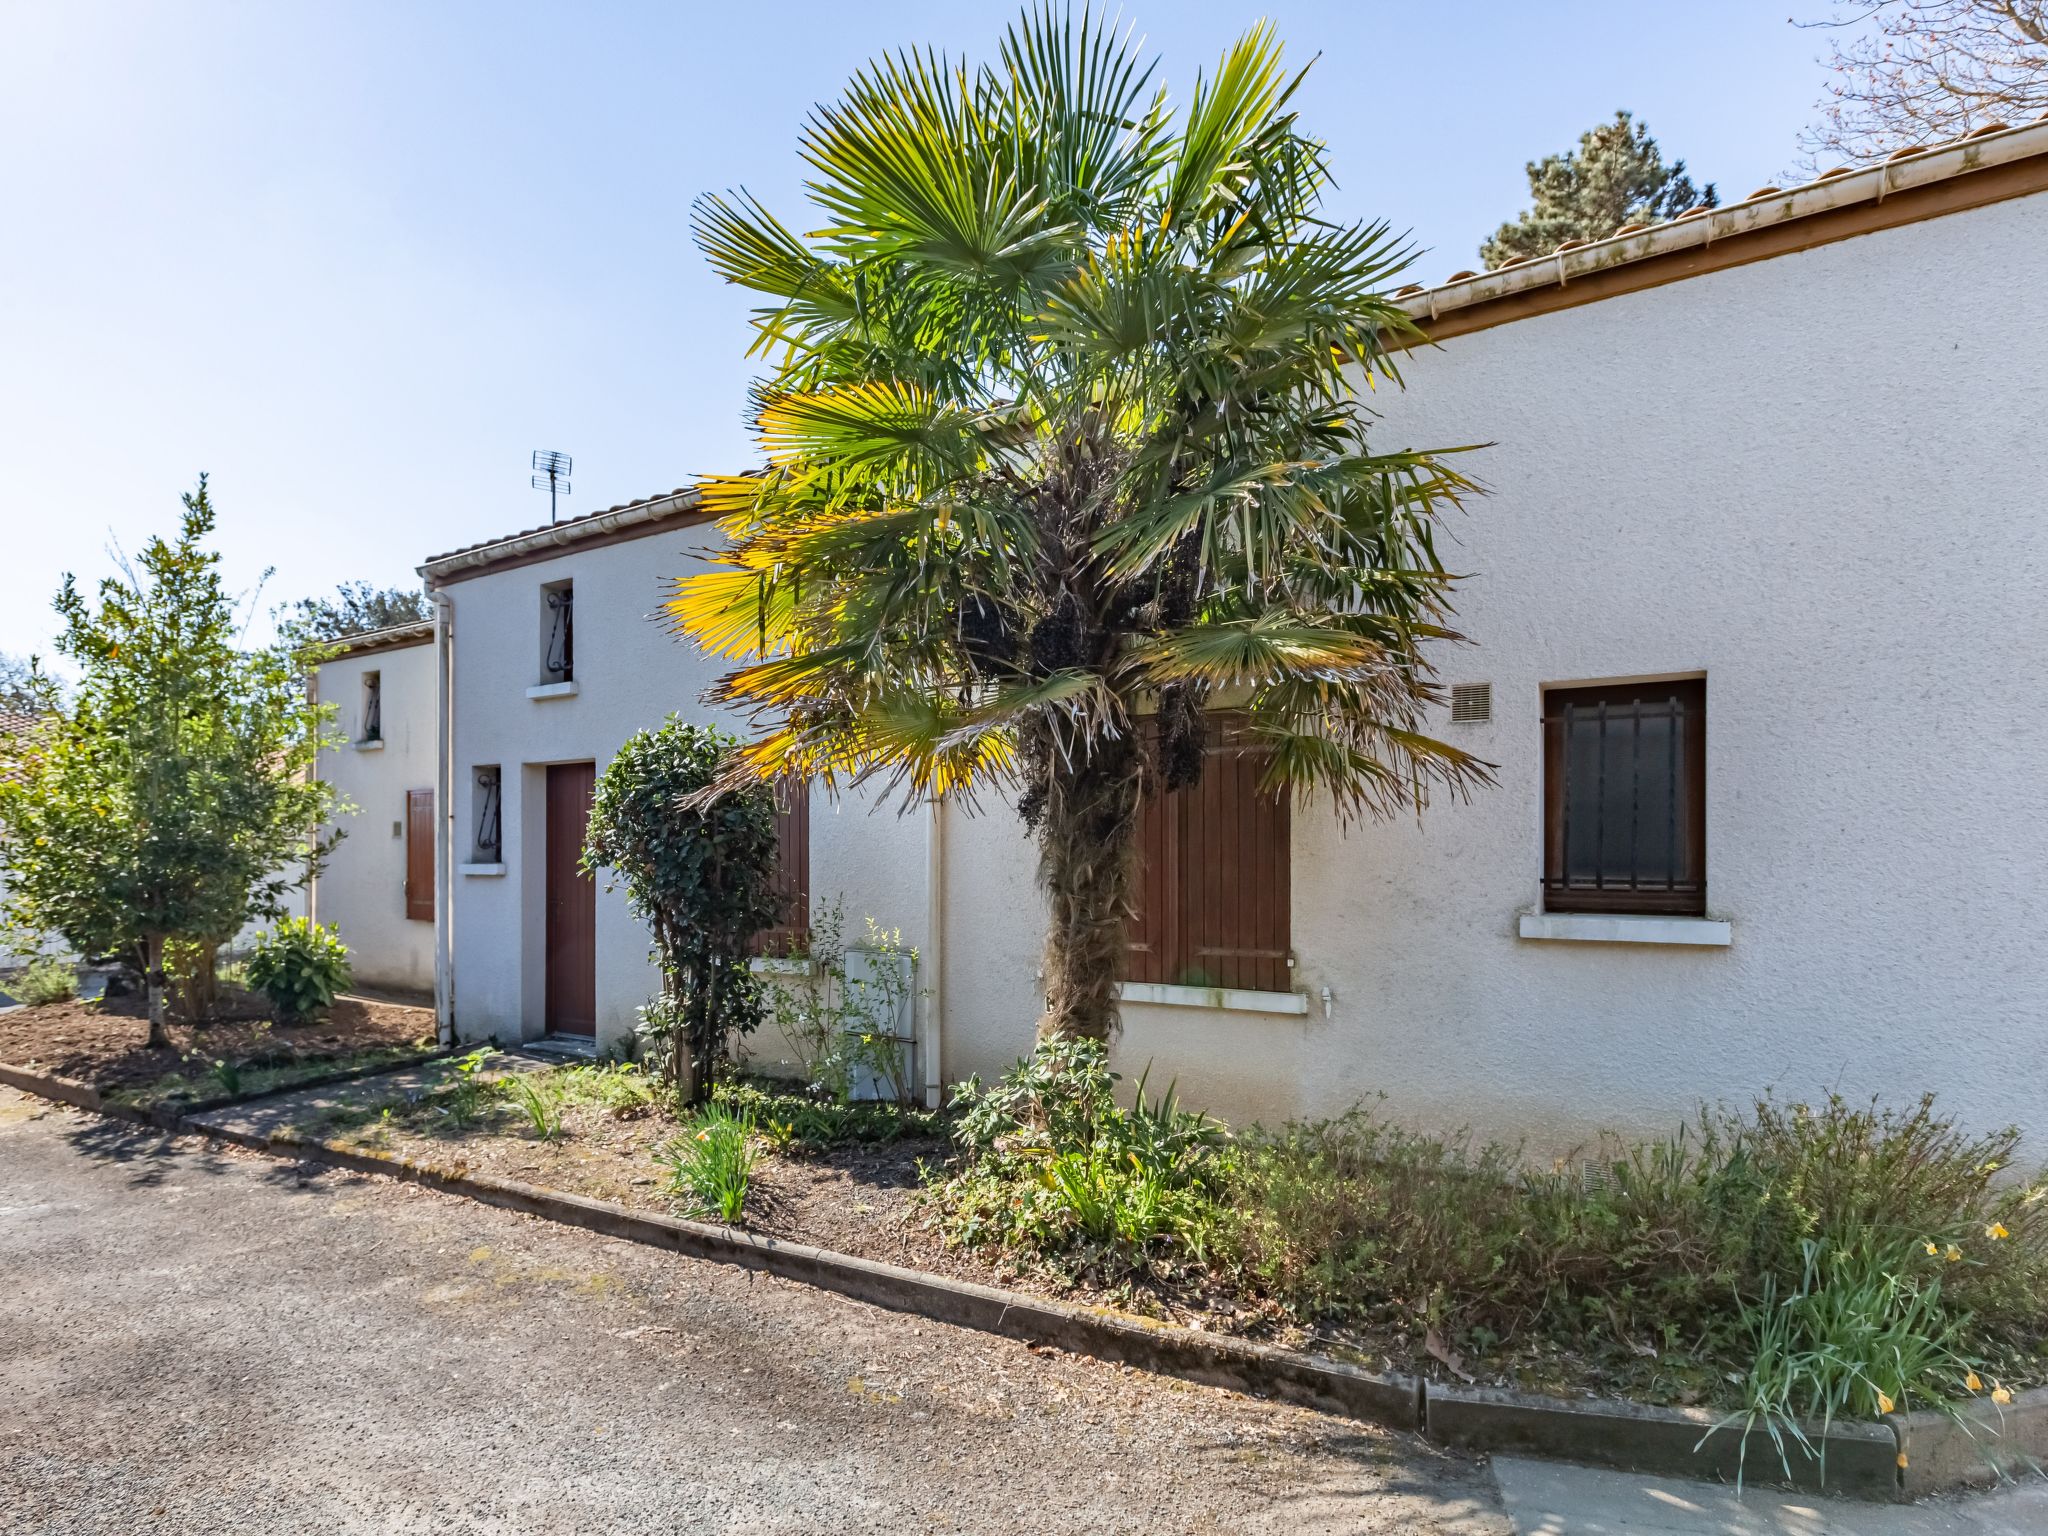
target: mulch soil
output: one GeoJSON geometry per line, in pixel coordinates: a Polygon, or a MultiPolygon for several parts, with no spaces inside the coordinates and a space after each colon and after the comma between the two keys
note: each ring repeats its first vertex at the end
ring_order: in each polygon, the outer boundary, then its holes
{"type": "Polygon", "coordinates": [[[290,1026],[273,1025],[261,1011],[261,1000],[229,997],[223,1020],[199,1025],[171,1024],[171,1049],[147,1047],[147,1004],[141,996],[124,996],[93,1002],[71,1001],[0,1011],[0,1062],[88,1083],[104,1091],[152,1085],[175,1073],[203,1077],[217,1059],[248,1065],[277,1066],[324,1061],[433,1042],[434,1016],[430,1009],[346,998],[338,1001],[323,1020],[290,1026]]]}

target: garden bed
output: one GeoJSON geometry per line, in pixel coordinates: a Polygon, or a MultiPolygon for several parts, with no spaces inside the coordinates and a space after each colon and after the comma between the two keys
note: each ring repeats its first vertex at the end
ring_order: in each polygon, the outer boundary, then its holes
{"type": "Polygon", "coordinates": [[[147,1108],[176,1100],[208,1100],[267,1092],[332,1072],[407,1062],[434,1050],[434,1016],[429,1009],[349,998],[339,999],[325,1016],[309,1024],[277,1025],[270,1020],[261,998],[240,994],[225,999],[224,1018],[198,1025],[171,1023],[169,1048],[149,1048],[146,1001],[138,995],[27,1006],[0,1013],[0,1062],[91,1086],[111,1103],[147,1108]]]}
{"type": "MultiPolygon", "coordinates": [[[[1442,1384],[1723,1411],[1741,1408],[1751,1375],[1749,1321],[1730,1284],[1742,1276],[1720,1205],[1737,1196],[1722,1155],[1668,1167],[1642,1148],[1613,1172],[1622,1187],[1581,1194],[1577,1182],[1524,1174],[1448,1143],[1372,1130],[1373,1121],[1341,1121],[1279,1137],[1226,1138],[1203,1155],[1229,1174],[1132,1241],[1088,1236],[1052,1150],[1009,1131],[971,1157],[962,1151],[988,1123],[866,1106],[835,1106],[753,1085],[726,1102],[752,1119],[755,1157],[738,1225],[759,1234],[1059,1301],[1101,1306],[1442,1384]]],[[[708,1217],[661,1154],[715,1126],[679,1118],[655,1085],[629,1067],[541,1067],[506,1057],[477,1058],[433,1088],[364,1084],[291,1120],[297,1135],[351,1149],[485,1174],[660,1215],[708,1217]]],[[[1934,1202],[1908,1214],[1932,1220],[1943,1198],[1976,1212],[1974,1171],[1955,1190],[1931,1153],[1976,1153],[1921,1116],[1865,1122],[1840,1109],[1752,1127],[1750,1154],[1790,1159],[1742,1196],[1766,1214],[1797,1201],[1820,1212],[1899,1187],[1934,1202]]],[[[1992,1400],[2048,1378],[2040,1331],[1970,1327],[1941,1338],[1941,1367],[1916,1367],[1908,1406],[1925,1407],[1930,1383],[1996,1413],[1992,1400]],[[1983,1370],[1979,1387],[1965,1383],[1965,1361],[1983,1370]]],[[[1915,1251],[1927,1271],[1973,1301],[2014,1305],[1985,1264],[2011,1262],[2008,1280],[2032,1285],[2042,1233],[2029,1205],[2008,1210],[2009,1237],[1951,1227],[1963,1258],[1915,1251]]],[[[1845,1390],[1834,1415],[1869,1424],[1880,1406],[1846,1353],[1839,1361],[1799,1361],[1782,1400],[1817,1419],[1827,1407],[1801,1396],[1811,1390],[1845,1390]]],[[[1129,1201],[1142,1173],[1128,1147],[1091,1165],[1117,1199],[1129,1201]]],[[[1135,1140],[1172,1141],[1195,1123],[1163,1111],[1135,1140]]],[[[1928,1343],[1941,1319],[1913,1315],[1898,1337],[1928,1343]]]]}

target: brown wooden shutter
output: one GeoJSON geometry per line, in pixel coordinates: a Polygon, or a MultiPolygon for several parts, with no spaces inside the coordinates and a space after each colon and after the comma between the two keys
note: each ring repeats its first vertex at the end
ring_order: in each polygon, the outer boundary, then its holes
{"type": "Polygon", "coordinates": [[[755,953],[773,956],[804,945],[808,938],[809,892],[809,786],[777,786],[777,863],[773,886],[781,916],[779,921],[756,936],[755,953]]]}
{"type": "Polygon", "coordinates": [[[434,793],[431,789],[407,790],[405,829],[406,834],[405,915],[408,920],[434,921],[435,845],[434,793]]]}
{"type": "Polygon", "coordinates": [[[1234,720],[1213,716],[1202,778],[1198,784],[1165,796],[1148,796],[1141,807],[1136,908],[1129,928],[1126,977],[1136,981],[1274,991],[1290,989],[1291,821],[1289,801],[1259,789],[1267,755],[1244,744],[1234,720]]]}

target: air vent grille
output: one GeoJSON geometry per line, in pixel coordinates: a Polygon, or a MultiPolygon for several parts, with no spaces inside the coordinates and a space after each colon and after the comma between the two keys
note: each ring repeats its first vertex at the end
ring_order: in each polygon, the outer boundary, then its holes
{"type": "Polygon", "coordinates": [[[1491,721],[1491,683],[1455,684],[1451,691],[1451,718],[1453,723],[1478,723],[1491,721]]]}

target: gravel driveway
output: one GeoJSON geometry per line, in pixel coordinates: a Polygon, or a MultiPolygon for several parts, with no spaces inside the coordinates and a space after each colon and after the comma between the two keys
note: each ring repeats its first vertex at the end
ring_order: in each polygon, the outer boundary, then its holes
{"type": "Polygon", "coordinates": [[[911,1319],[768,1277],[695,1262],[385,1181],[288,1166],[59,1110],[0,1088],[0,1525],[11,1531],[320,1532],[1069,1532],[1504,1533],[1508,1528],[1486,1473],[1413,1438],[911,1319]]]}

